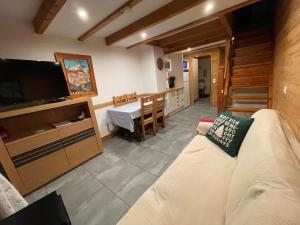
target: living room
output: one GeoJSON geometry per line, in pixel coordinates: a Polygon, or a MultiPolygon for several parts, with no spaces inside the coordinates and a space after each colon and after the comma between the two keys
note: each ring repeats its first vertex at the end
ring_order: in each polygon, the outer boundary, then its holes
{"type": "Polygon", "coordinates": [[[33,0],[23,1],[12,0],[0,2],[1,28],[0,49],[0,224],[102,224],[106,225],[175,224],[300,224],[300,184],[297,177],[300,173],[300,111],[299,91],[300,81],[298,61],[300,5],[299,1],[241,0],[222,1],[218,0],[125,0],[109,1],[33,0]],[[204,72],[198,64],[203,58],[208,62],[204,72]]]}

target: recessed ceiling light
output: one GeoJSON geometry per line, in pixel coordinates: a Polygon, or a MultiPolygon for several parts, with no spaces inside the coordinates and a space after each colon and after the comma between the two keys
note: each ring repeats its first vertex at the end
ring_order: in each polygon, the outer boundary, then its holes
{"type": "Polygon", "coordinates": [[[147,33],[143,32],[142,31],[141,36],[144,40],[147,36],[147,33]]]}
{"type": "Polygon", "coordinates": [[[207,13],[211,12],[214,8],[215,7],[214,3],[210,2],[206,4],[205,8],[205,12],[207,13]]]}
{"type": "Polygon", "coordinates": [[[85,21],[88,20],[89,17],[87,11],[86,10],[82,8],[78,8],[77,11],[77,15],[78,15],[80,19],[85,20],[85,21]]]}
{"type": "Polygon", "coordinates": [[[187,51],[191,51],[191,48],[188,48],[187,51]]]}

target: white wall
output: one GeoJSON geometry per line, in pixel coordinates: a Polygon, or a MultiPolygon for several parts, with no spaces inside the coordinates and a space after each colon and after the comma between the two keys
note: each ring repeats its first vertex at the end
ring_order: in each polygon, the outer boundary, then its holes
{"type": "Polygon", "coordinates": [[[192,89],[193,87],[193,99],[194,101],[198,99],[199,98],[199,94],[198,79],[198,59],[193,58],[192,63],[193,63],[192,68],[193,68],[192,73],[193,85],[192,89]]]}
{"type": "MultiPolygon", "coordinates": [[[[147,75],[148,71],[146,64],[153,60],[152,54],[144,58],[139,55],[145,53],[138,48],[130,50],[114,47],[107,47],[102,39],[92,39],[85,42],[80,42],[76,40],[72,39],[53,36],[41,35],[34,34],[31,24],[10,22],[10,24],[2,20],[0,23],[1,28],[0,43],[0,57],[26,59],[32,59],[54,61],[54,52],[60,52],[91,55],[93,62],[98,92],[98,96],[93,98],[93,103],[97,104],[112,100],[112,96],[132,92],[143,93],[148,90],[155,91],[155,84],[153,87],[149,80],[154,79],[156,85],[156,81],[152,74],[147,75]]],[[[108,133],[105,121],[107,108],[96,110],[97,119],[102,137],[108,133]]]]}
{"type": "Polygon", "coordinates": [[[175,82],[175,86],[178,87],[182,87],[183,85],[183,75],[182,62],[183,58],[182,53],[170,53],[172,54],[168,54],[168,58],[171,59],[172,68],[171,75],[176,77],[175,82]]]}
{"type": "Polygon", "coordinates": [[[153,58],[155,65],[156,76],[157,84],[157,88],[158,92],[164,91],[166,88],[166,80],[168,76],[164,69],[160,70],[158,69],[157,64],[157,60],[159,57],[163,59],[165,58],[163,51],[163,49],[156,47],[154,47],[154,58],[153,58]]]}

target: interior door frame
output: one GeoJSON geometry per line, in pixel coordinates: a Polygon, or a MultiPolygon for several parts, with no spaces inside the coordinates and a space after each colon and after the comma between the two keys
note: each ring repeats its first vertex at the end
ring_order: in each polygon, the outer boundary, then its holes
{"type": "MultiPolygon", "coordinates": [[[[199,51],[189,54],[188,53],[189,69],[189,80],[190,98],[190,104],[193,105],[194,103],[194,98],[192,97],[196,96],[193,94],[195,94],[193,90],[193,86],[194,82],[193,77],[193,59],[196,58],[203,58],[210,57],[211,63],[211,75],[210,90],[212,90],[213,81],[212,78],[212,69],[213,64],[212,59],[213,54],[212,51],[208,52],[206,51],[208,50],[201,50],[203,51],[199,51]]],[[[212,105],[212,98],[210,98],[210,105],[212,105]]],[[[198,75],[199,77],[199,74],[198,75]]]]}

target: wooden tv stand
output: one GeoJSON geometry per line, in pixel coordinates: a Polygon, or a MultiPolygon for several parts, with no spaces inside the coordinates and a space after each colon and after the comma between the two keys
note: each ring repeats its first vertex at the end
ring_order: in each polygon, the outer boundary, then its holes
{"type": "Polygon", "coordinates": [[[0,125],[6,129],[9,136],[3,139],[0,138],[0,169],[20,193],[24,195],[31,192],[82,163],[101,153],[103,148],[92,103],[90,99],[78,99],[74,100],[67,100],[63,102],[53,103],[13,110],[0,113],[0,125]],[[57,128],[50,124],[73,120],[70,124],[57,128]],[[75,120],[83,111],[86,115],[86,119],[75,121],[75,120]]]}

